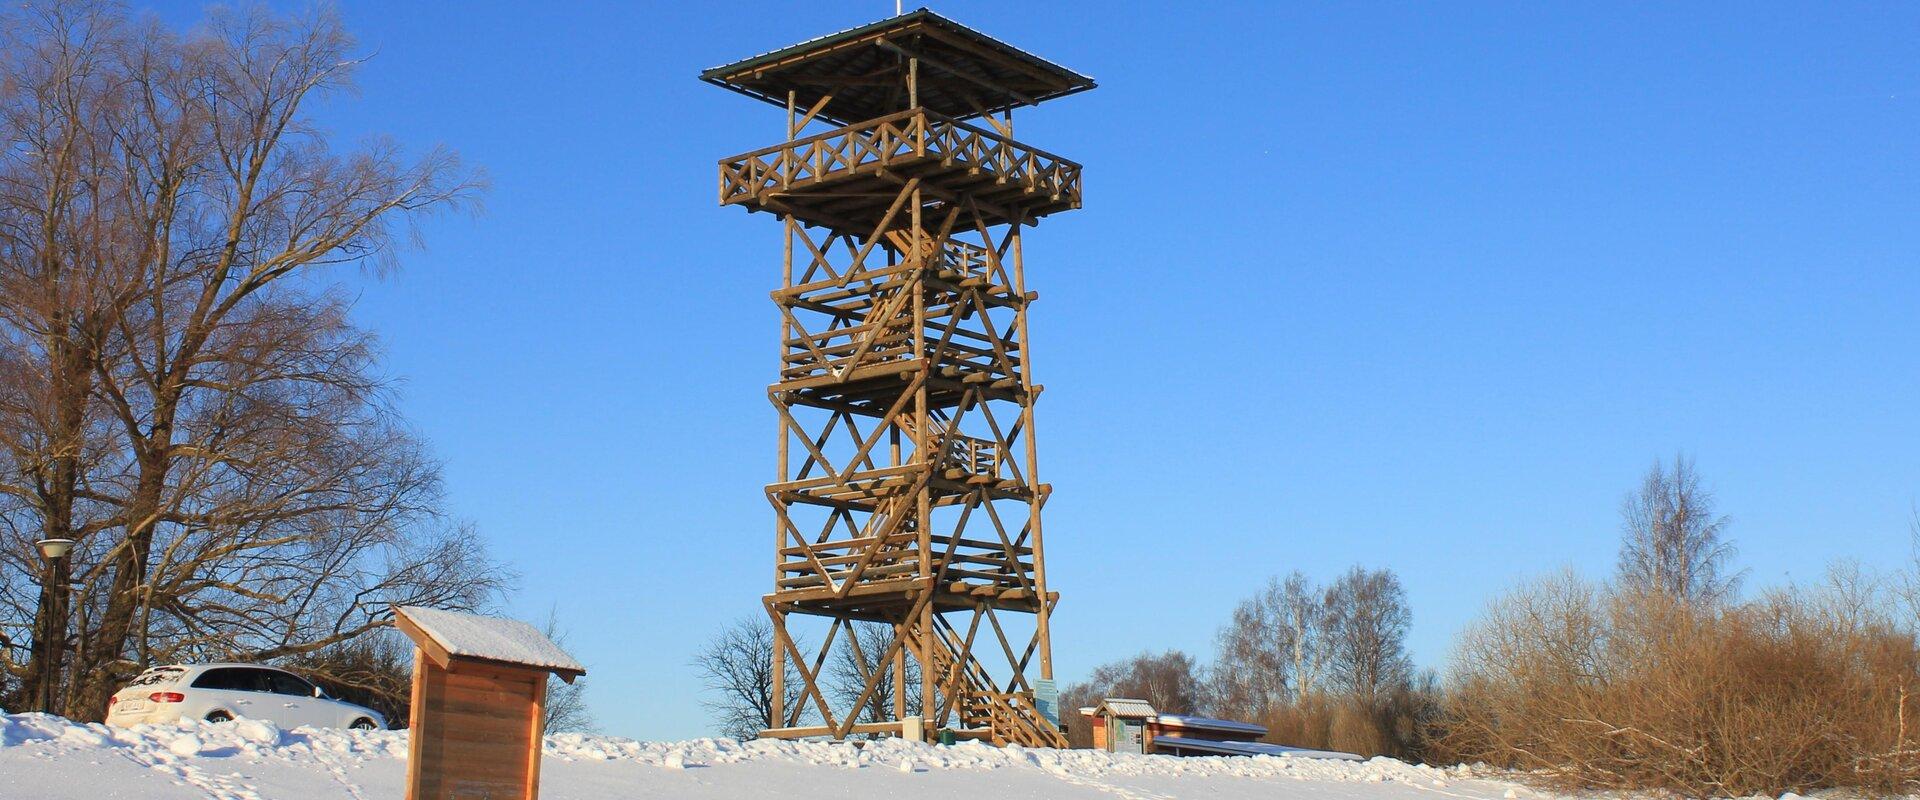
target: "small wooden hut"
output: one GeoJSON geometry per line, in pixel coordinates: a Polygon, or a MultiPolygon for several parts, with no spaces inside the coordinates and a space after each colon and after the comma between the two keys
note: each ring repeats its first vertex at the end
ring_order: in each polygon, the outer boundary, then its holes
{"type": "Polygon", "coordinates": [[[1091,721],[1095,748],[1110,752],[1133,753],[1152,753],[1150,724],[1158,715],[1153,706],[1144,700],[1125,698],[1106,698],[1097,707],[1081,709],[1081,714],[1091,721]]]}
{"type": "Polygon", "coordinates": [[[538,630],[523,622],[420,607],[395,607],[396,626],[415,643],[407,800],[467,800],[471,798],[536,800],[544,730],[545,691],[550,673],[569,683],[586,673],[581,665],[538,630]]]}

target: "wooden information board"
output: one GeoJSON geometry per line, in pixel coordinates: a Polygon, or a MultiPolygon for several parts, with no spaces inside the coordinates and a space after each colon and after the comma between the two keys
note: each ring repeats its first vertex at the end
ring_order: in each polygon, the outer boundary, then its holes
{"type": "Polygon", "coordinates": [[[415,643],[407,800],[534,800],[538,795],[539,772],[544,732],[544,704],[548,675],[556,675],[569,682],[584,674],[584,669],[535,629],[521,622],[430,609],[396,608],[396,626],[415,643]]]}

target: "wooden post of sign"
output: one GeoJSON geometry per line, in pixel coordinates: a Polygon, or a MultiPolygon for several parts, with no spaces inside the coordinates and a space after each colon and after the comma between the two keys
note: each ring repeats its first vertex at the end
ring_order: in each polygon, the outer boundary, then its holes
{"type": "Polygon", "coordinates": [[[571,683],[586,670],[537,630],[522,622],[433,609],[404,607],[395,609],[395,625],[415,643],[407,791],[408,800],[537,799],[544,730],[544,708],[549,674],[571,683]]]}

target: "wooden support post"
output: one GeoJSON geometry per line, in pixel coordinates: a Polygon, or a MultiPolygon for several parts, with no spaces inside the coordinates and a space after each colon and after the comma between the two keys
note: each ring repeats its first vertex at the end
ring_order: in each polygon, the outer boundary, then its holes
{"type": "MultiPolygon", "coordinates": [[[[894,688],[893,707],[895,718],[904,719],[907,715],[907,675],[905,666],[907,654],[904,649],[894,655],[891,666],[893,677],[892,684],[894,688]]],[[[895,626],[895,639],[906,640],[905,631],[899,626],[895,626]]],[[[923,682],[926,677],[923,672],[923,682]]]]}
{"type": "MultiPolygon", "coordinates": [[[[1021,422],[1025,443],[1026,478],[1034,489],[1029,500],[1029,518],[1034,564],[1034,587],[1040,599],[1036,613],[1036,637],[1040,658],[1041,679],[1054,679],[1050,634],[1050,609],[1045,567],[1041,512],[1046,500],[1047,488],[1040,480],[1038,469],[1035,405],[1039,394],[1033,379],[1031,350],[1027,315],[1030,303],[1023,302],[1015,307],[1015,327],[1023,360],[1020,378],[1022,390],[1021,422]]],[[[1011,239],[1014,290],[1017,296],[1026,297],[1023,248],[1021,230],[1025,220],[1016,220],[1007,234],[1011,239]]]]}

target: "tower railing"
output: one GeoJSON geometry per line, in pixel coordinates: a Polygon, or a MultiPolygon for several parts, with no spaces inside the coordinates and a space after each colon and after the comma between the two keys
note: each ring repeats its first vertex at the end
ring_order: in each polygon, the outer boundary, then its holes
{"type": "Polygon", "coordinates": [[[1000,476],[1004,451],[995,440],[955,434],[949,438],[944,466],[947,478],[959,480],[973,479],[994,480],[1000,476]]]}
{"type": "Polygon", "coordinates": [[[1082,167],[1077,163],[939,113],[918,107],[721,160],[720,204],[755,203],[767,192],[793,189],[845,177],[874,173],[887,168],[934,162],[949,167],[959,166],[989,176],[996,184],[1014,184],[1055,199],[1080,197],[1082,167]]]}

